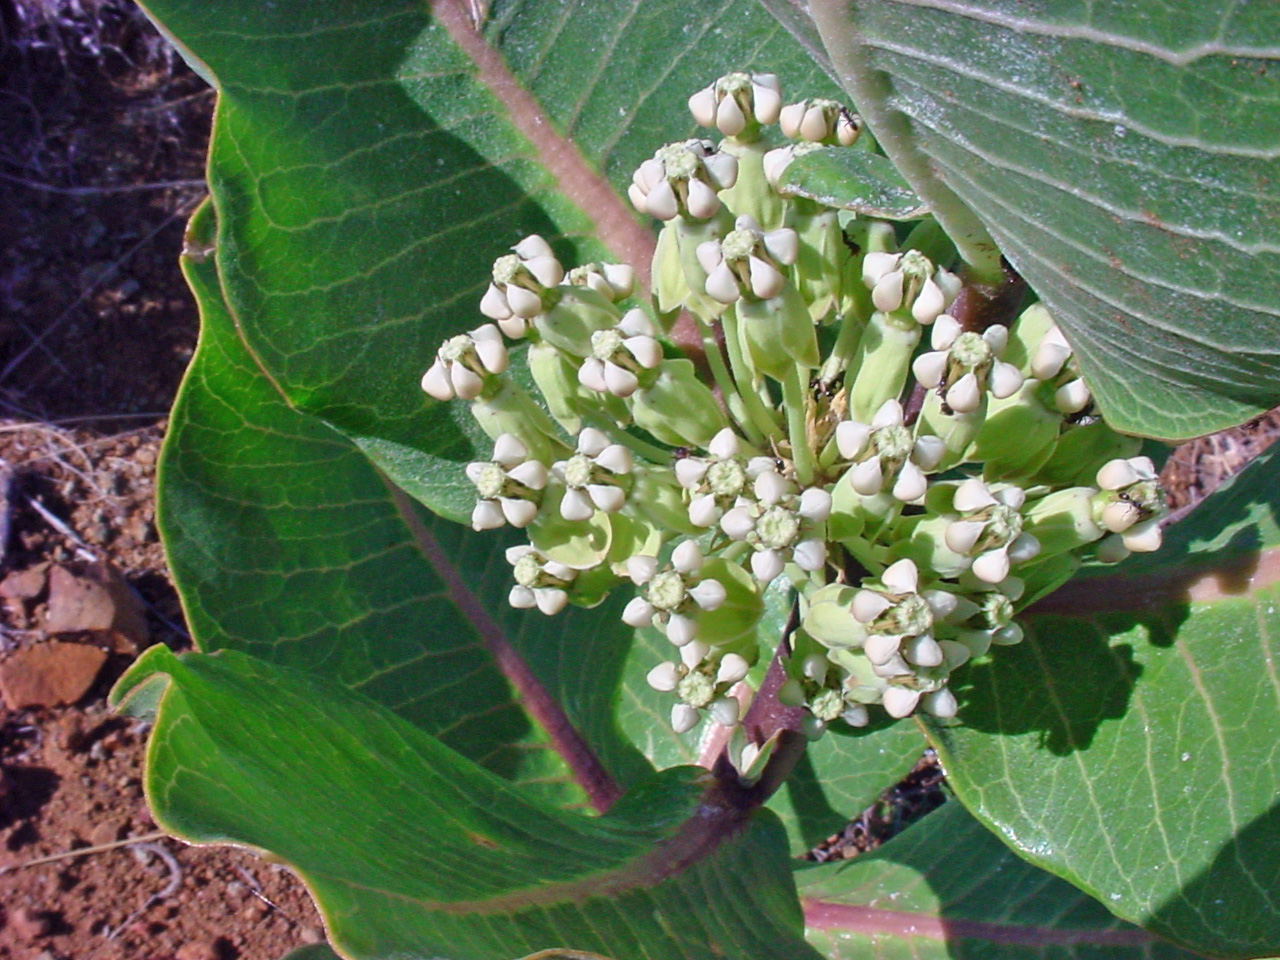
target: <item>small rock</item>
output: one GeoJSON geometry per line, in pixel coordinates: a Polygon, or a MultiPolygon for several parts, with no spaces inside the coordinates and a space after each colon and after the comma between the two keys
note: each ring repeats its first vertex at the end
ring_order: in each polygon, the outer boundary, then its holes
{"type": "Polygon", "coordinates": [[[54,566],[49,572],[49,595],[45,628],[51,634],[91,631],[105,635],[116,653],[135,653],[147,644],[149,633],[142,604],[117,569],[105,560],[75,570],[63,565],[54,566]]]}
{"type": "Polygon", "coordinates": [[[121,824],[107,821],[96,824],[88,836],[90,846],[100,846],[112,843],[121,839],[123,828],[121,824]]]}
{"type": "Polygon", "coordinates": [[[17,651],[0,664],[0,694],[9,710],[17,710],[29,707],[44,707],[74,703],[87,693],[107,658],[106,651],[83,644],[50,641],[17,651]]]}
{"type": "Polygon", "coordinates": [[[35,599],[44,591],[48,579],[50,563],[42,562],[31,567],[11,572],[0,581],[0,597],[8,599],[25,601],[35,599]]]}
{"type": "Polygon", "coordinates": [[[24,941],[32,941],[47,935],[51,929],[51,923],[48,915],[28,907],[18,907],[8,913],[8,924],[17,936],[24,941]]]}
{"type": "Polygon", "coordinates": [[[323,933],[315,927],[308,926],[304,926],[299,929],[298,934],[299,938],[303,944],[313,944],[323,942],[325,938],[323,933]]]}
{"type": "Polygon", "coordinates": [[[221,960],[221,952],[216,941],[212,940],[197,940],[187,942],[177,949],[174,960],[221,960]]]}

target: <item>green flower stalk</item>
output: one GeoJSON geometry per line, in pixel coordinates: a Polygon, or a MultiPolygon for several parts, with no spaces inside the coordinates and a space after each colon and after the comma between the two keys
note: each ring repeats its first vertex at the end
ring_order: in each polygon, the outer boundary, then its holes
{"type": "MultiPolygon", "coordinates": [[[[738,73],[717,80],[689,100],[696,119],[724,136],[664,145],[636,171],[627,194],[638,210],[663,222],[651,268],[653,291],[637,291],[630,265],[592,262],[566,271],[545,239],[527,236],[495,263],[479,311],[493,322],[445,340],[422,380],[423,389],[436,400],[465,399],[494,446],[464,468],[477,496],[470,519],[475,530],[517,527],[530,541],[506,551],[513,570],[512,605],[553,615],[568,605],[593,606],[618,587],[634,591],[621,616],[630,627],[656,630],[674,645],[673,660],[652,665],[647,682],[671,699],[671,728],[684,733],[705,720],[733,728],[754,694],[755,664],[780,656],[787,676],[777,697],[805,711],[801,732],[814,739],[836,724],[865,725],[876,708],[898,718],[918,711],[963,722],[963,709],[948,686],[952,672],[1022,640],[1017,611],[1064,581],[1087,556],[1111,562],[1158,547],[1165,502],[1153,467],[1136,445],[1100,421],[1066,338],[1042,305],[1031,305],[1012,326],[967,332],[947,311],[961,290],[958,276],[915,249],[898,250],[893,226],[779,192],[780,176],[794,155],[813,149],[848,149],[860,132],[858,119],[833,100],[803,100],[783,108],[776,77],[738,73]],[[759,629],[768,589],[792,592],[800,624],[786,642],[759,629]],[[705,352],[697,365],[664,336],[676,315],[691,316],[705,352]],[[926,396],[913,421],[904,403],[914,390],[926,396]],[[799,144],[778,148],[773,123],[799,144]],[[518,386],[527,370],[541,398],[518,386]]],[[[763,756],[739,729],[733,750],[744,771],[763,756]]]]}

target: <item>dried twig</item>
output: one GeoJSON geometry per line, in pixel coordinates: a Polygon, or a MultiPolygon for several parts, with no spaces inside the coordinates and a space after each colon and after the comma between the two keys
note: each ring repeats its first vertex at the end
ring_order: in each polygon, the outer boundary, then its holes
{"type": "Polygon", "coordinates": [[[34,859],[20,863],[0,866],[0,876],[13,871],[99,853],[135,844],[146,844],[167,837],[166,833],[160,831],[126,839],[67,851],[34,859]]]}

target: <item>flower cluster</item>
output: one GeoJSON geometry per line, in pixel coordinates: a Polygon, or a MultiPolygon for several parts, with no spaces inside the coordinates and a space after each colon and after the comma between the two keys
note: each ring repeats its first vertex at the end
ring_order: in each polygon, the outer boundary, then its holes
{"type": "Polygon", "coordinates": [[[635,591],[621,618],[633,628],[656,630],[673,645],[673,660],[653,666],[648,682],[673,697],[672,728],[684,733],[705,717],[735,725],[767,662],[780,653],[788,675],[778,697],[807,711],[806,732],[818,737],[830,723],[866,724],[875,703],[895,718],[920,710],[948,718],[960,709],[948,677],[965,662],[1022,639],[1017,610],[1061,584],[1085,558],[1111,562],[1159,547],[1164,500],[1151,461],[1098,418],[1067,341],[1042,305],[1030,306],[1012,325],[971,330],[949,312],[962,282],[886,224],[845,214],[779,188],[786,166],[809,151],[865,149],[861,122],[837,102],[811,99],[785,106],[775,76],[731,73],[689,99],[694,118],[723,136],[664,145],[636,171],[628,196],[637,209],[662,221],[652,268],[652,298],[639,300],[630,266],[594,263],[566,271],[546,240],[528,236],[497,261],[479,311],[492,322],[446,341],[422,381],[432,398],[466,400],[493,444],[491,457],[465,469],[476,493],[473,528],[520,527],[529,541],[506,552],[515,574],[510,603],[554,615],[568,604],[594,606],[616,587],[635,591]],[[762,635],[763,595],[770,584],[795,591],[799,625],[788,638],[762,635]],[[681,316],[697,333],[677,346],[670,334],[681,316]]]}

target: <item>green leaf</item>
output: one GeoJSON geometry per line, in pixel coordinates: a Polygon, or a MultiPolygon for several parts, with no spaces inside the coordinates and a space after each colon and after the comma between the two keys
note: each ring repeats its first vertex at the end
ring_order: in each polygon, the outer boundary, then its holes
{"type": "Polygon", "coordinates": [[[1113,917],[1106,909],[1065,882],[1022,861],[956,803],[947,803],[880,848],[849,861],[826,864],[802,870],[797,877],[809,927],[808,939],[832,960],[857,960],[872,955],[885,958],[1003,960],[1055,960],[1072,957],[1104,957],[1109,960],[1191,960],[1191,955],[1113,917]]]}
{"type": "Polygon", "coordinates": [[[1031,861],[1075,883],[1124,918],[1197,951],[1227,958],[1280,954],[1280,763],[1275,746],[1280,720],[1280,680],[1276,667],[1280,612],[1280,534],[1275,523],[1280,506],[1280,457],[1274,451],[1252,465],[1172,531],[1169,556],[1122,565],[1109,578],[1083,579],[1034,607],[1026,641],[970,668],[958,689],[963,724],[934,730],[940,756],[956,793],[974,813],[1031,861]]]}
{"type": "Polygon", "coordinates": [[[1124,4],[1023,4],[985,0],[925,4],[908,0],[813,0],[810,7],[832,61],[872,132],[972,263],[991,272],[996,266],[992,239],[1059,319],[1111,424],[1121,430],[1177,439],[1222,429],[1263,411],[1280,400],[1280,369],[1274,345],[1280,337],[1280,250],[1273,241],[1280,208],[1273,177],[1280,152],[1280,90],[1274,81],[1280,55],[1280,6],[1219,0],[1124,4]]]}
{"type": "Polygon", "coordinates": [[[776,71],[791,89],[818,96],[834,90],[799,47],[753,0],[678,2],[525,2],[496,7],[482,34],[476,33],[464,0],[355,0],[334,4],[153,0],[147,8],[217,83],[219,98],[210,154],[209,183],[219,217],[218,258],[221,286],[250,352],[295,407],[317,415],[357,442],[401,488],[458,521],[471,509],[460,468],[477,453],[463,430],[417,387],[443,338],[484,322],[477,308],[495,258],[528,233],[547,235],[567,265],[607,257],[629,260],[647,278],[654,234],[623,198],[633,170],[663,143],[696,133],[685,103],[689,95],[731,69],[776,71]]]}
{"type": "Polygon", "coordinates": [[[292,951],[280,960],[341,960],[327,944],[309,944],[292,951]]]}
{"type": "Polygon", "coordinates": [[[159,825],[192,842],[235,842],[272,852],[290,863],[316,898],[333,946],[346,957],[499,960],[556,947],[599,953],[609,957],[817,959],[801,937],[801,918],[780,826],[767,812],[750,819],[719,797],[701,768],[675,768],[638,787],[604,817],[592,818],[534,802],[521,789],[485,771],[380,705],[327,677],[270,664],[233,650],[180,656],[155,646],[123,678],[118,696],[153,682],[167,683],[149,748],[146,792],[159,825]]]}
{"type": "Polygon", "coordinates": [[[797,156],[786,168],[781,183],[788,193],[816,200],[826,205],[852,211],[864,216],[892,220],[910,220],[922,218],[928,214],[928,208],[888,159],[864,150],[832,147],[797,156]]]}
{"type": "MultiPolygon", "coordinates": [[[[389,485],[350,441],[310,416],[291,410],[246,353],[220,296],[212,258],[188,257],[184,266],[202,312],[202,338],[173,414],[160,468],[158,512],[170,563],[196,643],[204,650],[235,649],[290,667],[323,673],[372,698],[492,771],[531,785],[556,802],[607,805],[609,773],[624,783],[648,772],[648,764],[616,733],[613,705],[631,632],[618,618],[617,603],[597,611],[573,610],[557,620],[514,610],[506,602],[511,569],[501,555],[507,539],[474,533],[430,515],[389,485]],[[569,662],[565,638],[577,639],[569,662]],[[605,769],[592,765],[590,745],[605,769]]],[[[213,234],[212,209],[206,205],[192,221],[187,247],[200,250],[213,234]]]]}

